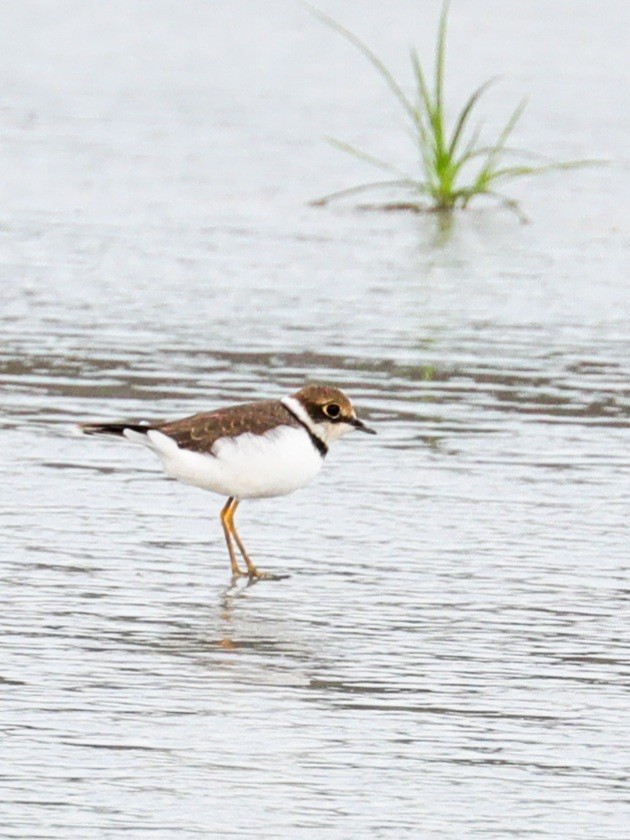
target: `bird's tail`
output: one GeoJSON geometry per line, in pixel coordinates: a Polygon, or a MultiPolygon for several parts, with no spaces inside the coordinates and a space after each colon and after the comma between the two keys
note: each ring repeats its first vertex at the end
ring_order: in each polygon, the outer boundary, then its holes
{"type": "Polygon", "coordinates": [[[145,435],[152,428],[151,424],[146,422],[116,422],[94,423],[86,423],[80,424],[80,429],[83,434],[90,435],[99,435],[124,436],[124,431],[129,430],[145,435]]]}

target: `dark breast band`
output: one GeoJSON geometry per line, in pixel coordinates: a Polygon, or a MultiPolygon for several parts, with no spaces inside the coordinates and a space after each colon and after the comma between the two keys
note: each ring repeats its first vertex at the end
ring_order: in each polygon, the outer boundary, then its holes
{"type": "Polygon", "coordinates": [[[312,431],[304,421],[300,417],[293,413],[290,408],[282,403],[284,408],[297,423],[305,429],[313,445],[322,458],[325,458],[328,452],[328,446],[316,435],[312,431]]]}

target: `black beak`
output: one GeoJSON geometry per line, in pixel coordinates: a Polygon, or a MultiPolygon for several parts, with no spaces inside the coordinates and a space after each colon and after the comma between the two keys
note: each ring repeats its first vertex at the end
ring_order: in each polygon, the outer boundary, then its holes
{"type": "Polygon", "coordinates": [[[357,418],[353,418],[350,423],[353,427],[359,430],[369,434],[377,434],[376,431],[366,426],[362,421],[357,418]]]}

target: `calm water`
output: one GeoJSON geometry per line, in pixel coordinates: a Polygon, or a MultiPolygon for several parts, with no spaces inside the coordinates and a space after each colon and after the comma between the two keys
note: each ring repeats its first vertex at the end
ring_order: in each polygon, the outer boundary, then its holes
{"type": "MultiPolygon", "coordinates": [[[[374,175],[326,146],[321,136],[334,134],[383,153],[408,154],[385,92],[352,50],[293,3],[109,2],[6,0],[0,8],[1,453],[0,832],[3,838],[556,838],[628,838],[628,624],[630,365],[627,163],[517,185],[530,225],[495,207],[475,209],[446,225],[437,218],[308,208],[306,200],[374,175]],[[128,445],[74,435],[77,420],[126,416],[169,417],[294,390],[310,377],[345,387],[379,437],[356,435],[334,447],[318,480],[295,496],[241,505],[240,531],[260,567],[292,575],[285,581],[233,587],[218,518],[221,498],[166,481],[150,453],[128,445]]],[[[473,1],[453,4],[450,65],[455,99],[497,70],[507,77],[488,101],[488,125],[498,125],[522,92],[532,97],[517,143],[561,157],[626,155],[630,108],[627,62],[628,9],[621,4],[473,1]]],[[[402,73],[408,41],[431,44],[438,4],[401,0],[385,5],[330,1],[322,6],[369,40],[402,73]]]]}

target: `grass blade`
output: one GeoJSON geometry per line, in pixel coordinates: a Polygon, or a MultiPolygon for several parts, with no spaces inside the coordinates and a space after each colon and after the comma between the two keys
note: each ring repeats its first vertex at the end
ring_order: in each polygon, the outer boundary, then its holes
{"type": "Polygon", "coordinates": [[[347,40],[364,55],[367,60],[374,66],[404,109],[413,120],[414,107],[390,71],[381,60],[359,37],[318,9],[311,8],[312,13],[320,20],[347,40]]]}
{"type": "Polygon", "coordinates": [[[477,102],[489,87],[496,83],[497,77],[490,79],[478,87],[469,98],[460,114],[455,126],[448,149],[449,156],[454,157],[461,137],[472,112],[477,102]]]}
{"type": "Polygon", "coordinates": [[[395,187],[402,187],[422,193],[427,192],[422,183],[407,179],[395,179],[397,180],[371,182],[347,188],[331,193],[309,202],[310,206],[323,206],[331,201],[339,198],[346,197],[375,189],[383,189],[395,187]]]}
{"type": "Polygon", "coordinates": [[[440,16],[438,27],[438,35],[435,60],[435,76],[434,80],[435,102],[435,109],[437,114],[441,116],[443,113],[443,86],[445,62],[446,36],[448,15],[450,3],[450,0],[445,0],[440,16]]]}
{"type": "Polygon", "coordinates": [[[590,167],[594,165],[604,165],[607,161],[587,160],[577,160],[575,161],[555,162],[539,165],[526,165],[499,168],[492,171],[491,181],[510,179],[556,171],[562,171],[590,167]]]}
{"type": "Polygon", "coordinates": [[[422,67],[419,55],[416,49],[412,47],[410,51],[410,57],[415,79],[417,93],[418,103],[415,113],[418,117],[422,117],[422,108],[426,114],[431,114],[434,109],[434,105],[426,80],[422,67]]]}
{"type": "Polygon", "coordinates": [[[349,154],[374,166],[381,169],[392,172],[406,178],[407,174],[394,165],[380,159],[368,152],[362,150],[344,141],[339,140],[335,138],[326,138],[329,143],[339,150],[349,154]]]}
{"type": "Polygon", "coordinates": [[[486,163],[483,167],[480,174],[486,176],[490,174],[501,155],[509,137],[516,126],[529,101],[526,96],[519,103],[512,113],[505,126],[501,132],[497,141],[489,150],[486,163]]]}

